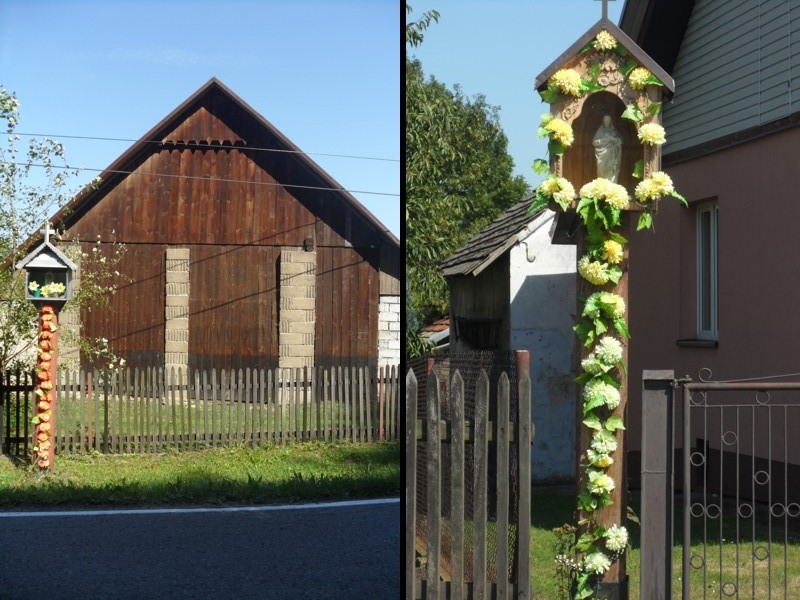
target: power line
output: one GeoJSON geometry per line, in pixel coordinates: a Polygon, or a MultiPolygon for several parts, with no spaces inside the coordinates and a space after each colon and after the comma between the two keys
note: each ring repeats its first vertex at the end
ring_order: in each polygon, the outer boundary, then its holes
{"type": "MultiPolygon", "coordinates": [[[[357,159],[390,162],[400,162],[400,159],[353,155],[326,153],[304,152],[300,150],[290,150],[219,144],[213,147],[223,149],[244,149],[256,151],[307,155],[357,159]]],[[[154,140],[119,138],[87,136],[13,132],[17,135],[31,137],[40,137],[74,139],[127,142],[157,144],[162,145],[174,142],[165,142],[161,140],[154,140]]],[[[180,142],[184,145],[191,147],[202,147],[206,148],[210,145],[197,142],[192,143],[184,142],[180,142]]]]}
{"type": "Polygon", "coordinates": [[[337,188],[317,186],[309,186],[293,184],[286,184],[243,180],[197,176],[157,173],[150,172],[144,173],[134,171],[102,169],[86,167],[77,167],[66,165],[62,166],[33,163],[9,162],[5,164],[12,164],[18,166],[27,166],[58,169],[61,170],[80,170],[114,174],[149,176],[183,179],[201,180],[210,182],[239,183],[290,188],[326,191],[347,192],[353,194],[364,194],[399,197],[400,193],[392,193],[358,190],[349,190],[342,188],[337,188]]]}

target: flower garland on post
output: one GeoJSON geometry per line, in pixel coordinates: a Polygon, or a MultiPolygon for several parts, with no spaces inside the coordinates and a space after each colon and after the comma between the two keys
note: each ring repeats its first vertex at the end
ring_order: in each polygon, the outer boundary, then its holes
{"type": "Polygon", "coordinates": [[[53,408],[55,397],[54,384],[52,376],[51,362],[57,349],[57,318],[54,308],[49,305],[45,305],[41,307],[39,318],[40,332],[38,336],[37,361],[35,372],[36,382],[35,395],[37,400],[36,409],[36,414],[32,421],[35,426],[34,464],[38,472],[42,474],[48,471],[52,463],[53,453],[53,408]]]}
{"type": "MultiPolygon", "coordinates": [[[[623,211],[629,208],[631,199],[626,188],[601,177],[583,185],[576,199],[573,183],[550,172],[550,161],[538,158],[533,165],[534,172],[548,175],[538,188],[529,212],[554,204],[564,211],[573,205],[584,227],[585,254],[578,259],[578,274],[593,286],[602,288],[582,299],[582,308],[574,331],[587,350],[576,383],[582,386],[582,423],[591,433],[591,441],[585,455],[580,458],[586,481],[576,501],[581,515],[575,549],[583,556],[579,562],[563,556],[557,558],[573,570],[577,583],[575,600],[593,597],[595,578],[604,574],[624,552],[628,544],[628,532],[622,524],[603,525],[598,522],[598,511],[613,504],[614,481],[607,471],[614,462],[618,431],[625,429],[622,417],[611,413],[619,406],[625,368],[623,344],[630,336],[625,317],[626,309],[624,298],[613,292],[625,270],[625,245],[629,242],[619,233],[623,211]]],[[[653,228],[652,205],[661,197],[674,196],[686,205],[686,200],[676,192],[668,175],[658,170],[644,180],[644,164],[649,164],[652,150],[666,141],[665,130],[655,120],[661,109],[661,103],[652,101],[646,94],[647,85],[662,86],[661,82],[632,59],[627,59],[621,71],[628,86],[645,100],[643,109],[637,104],[628,104],[621,117],[635,122],[645,158],[636,163],[633,176],[641,180],[633,193],[642,210],[636,230],[653,228]]],[[[548,103],[555,103],[560,95],[576,97],[605,89],[600,76],[601,64],[612,52],[625,59],[627,52],[609,32],[603,30],[579,52],[596,52],[601,59],[588,67],[588,77],[583,77],[573,69],[560,69],[553,74],[541,96],[548,103]]],[[[537,136],[549,138],[548,151],[551,157],[561,156],[574,140],[571,125],[547,113],[542,119],[537,136]]]]}

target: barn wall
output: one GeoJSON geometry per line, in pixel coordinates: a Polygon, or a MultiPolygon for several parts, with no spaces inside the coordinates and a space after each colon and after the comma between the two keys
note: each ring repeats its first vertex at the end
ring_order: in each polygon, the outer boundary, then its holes
{"type": "Polygon", "coordinates": [[[382,237],[340,195],[309,188],[330,186],[290,154],[254,151],[244,147],[278,147],[276,139],[220,94],[209,94],[187,110],[182,123],[140,155],[131,157],[130,176],[111,175],[90,205],[68,215],[66,237],[94,242],[98,236],[127,244],[127,254],[119,270],[133,279],[112,300],[109,314],[83,312],[86,336],[108,338],[117,352],[131,364],[164,365],[165,329],[165,259],[167,246],[190,249],[189,360],[190,367],[278,367],[278,263],[281,249],[300,250],[310,245],[317,254],[315,348],[315,364],[376,364],[378,352],[378,307],[380,287],[395,291],[399,265],[397,249],[381,252],[382,237]]]}

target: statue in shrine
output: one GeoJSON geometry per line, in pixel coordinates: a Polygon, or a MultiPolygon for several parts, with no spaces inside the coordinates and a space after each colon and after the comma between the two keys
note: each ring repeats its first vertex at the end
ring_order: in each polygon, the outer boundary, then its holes
{"type": "Polygon", "coordinates": [[[610,115],[604,115],[601,124],[593,138],[593,143],[597,165],[597,177],[601,177],[616,183],[619,175],[620,169],[622,150],[622,139],[620,135],[613,125],[612,120],[610,115]]]}

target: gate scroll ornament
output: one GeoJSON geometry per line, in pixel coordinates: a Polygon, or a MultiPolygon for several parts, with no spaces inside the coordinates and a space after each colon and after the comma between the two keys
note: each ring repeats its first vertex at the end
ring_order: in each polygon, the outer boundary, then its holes
{"type": "Polygon", "coordinates": [[[626,322],[628,241],[621,233],[629,226],[629,212],[639,212],[636,230],[651,229],[658,199],[671,195],[686,204],[667,174],[660,170],[660,146],[667,140],[660,119],[662,93],[674,90],[672,79],[629,38],[605,16],[536,80],[536,88],[552,110],[543,116],[537,135],[548,139],[549,160],[536,159],[533,169],[547,176],[538,188],[529,213],[548,207],[560,213],[575,212],[580,224],[578,229],[579,317],[574,329],[582,345],[579,374],[575,381],[582,386],[578,411],[578,525],[575,561],[561,557],[574,573],[576,581],[575,599],[603,597],[627,598],[624,553],[629,541],[626,527],[623,417],[627,400],[626,380],[627,340],[630,336],[626,322]]]}

